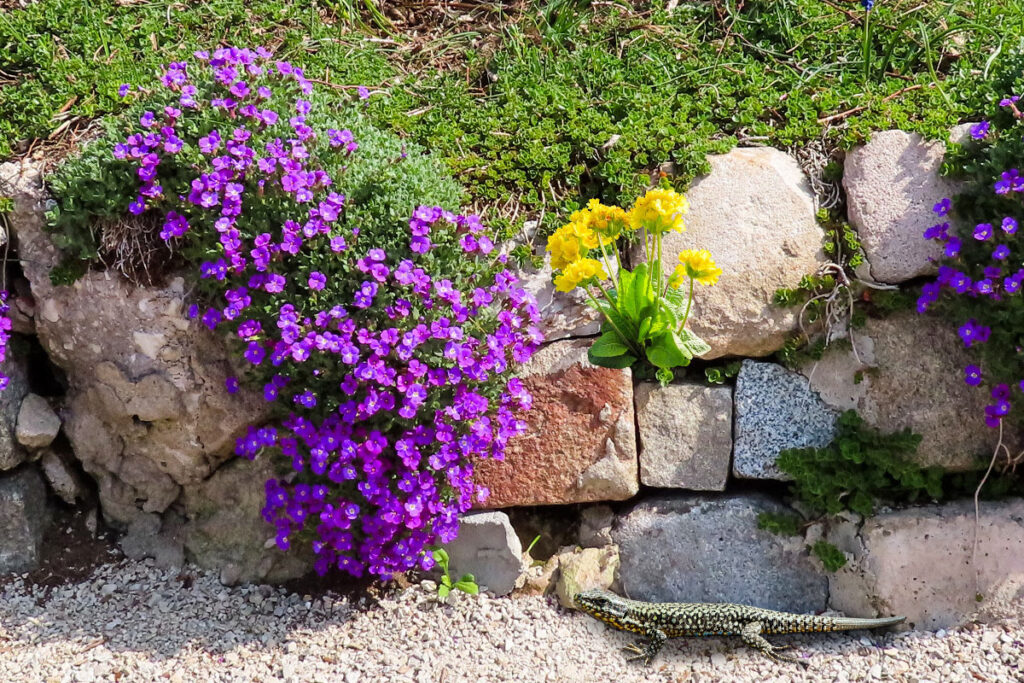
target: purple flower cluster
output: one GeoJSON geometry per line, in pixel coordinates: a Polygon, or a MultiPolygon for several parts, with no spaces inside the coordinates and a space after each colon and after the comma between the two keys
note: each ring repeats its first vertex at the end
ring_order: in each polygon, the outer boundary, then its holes
{"type": "MultiPolygon", "coordinates": [[[[6,360],[8,344],[12,327],[12,322],[9,316],[10,306],[8,302],[8,292],[5,290],[0,290],[0,365],[6,360]]],[[[0,391],[6,389],[9,383],[9,377],[0,372],[0,391]]]]}
{"type": "MultiPolygon", "coordinates": [[[[929,227],[923,234],[924,239],[942,242],[944,258],[935,281],[925,284],[917,301],[917,312],[924,313],[945,293],[998,303],[1018,294],[1024,284],[1024,269],[1019,258],[1014,258],[1018,220],[1011,216],[1003,216],[992,221],[975,224],[962,239],[951,233],[950,223],[945,221],[929,227]],[[965,241],[973,247],[967,251],[975,254],[983,244],[988,257],[983,263],[964,262],[965,241]]],[[[985,423],[991,427],[998,427],[1011,408],[1011,391],[1008,384],[1000,383],[991,389],[992,402],[985,408],[985,423]]],[[[992,328],[975,318],[970,318],[958,326],[957,331],[965,349],[987,344],[992,336],[992,328]]],[[[1001,173],[993,188],[994,195],[1003,196],[1024,192],[1024,178],[1016,168],[1001,173]]],[[[984,379],[982,368],[974,363],[964,367],[964,382],[970,386],[980,386],[984,379]]],[[[971,127],[971,136],[977,140],[985,139],[991,131],[991,122],[983,121],[971,127]]],[[[954,207],[949,198],[944,198],[933,206],[934,214],[945,220],[954,207]]],[[[1016,115],[1018,96],[1001,100],[1000,106],[1011,107],[1016,115]]],[[[1024,380],[1018,386],[1024,392],[1024,380]]]]}
{"type": "MultiPolygon", "coordinates": [[[[273,59],[269,51],[227,48],[195,54],[199,65],[169,64],[161,80],[168,103],[141,113],[138,130],[114,148],[114,157],[132,162],[141,186],[129,209],[133,213],[162,212],[162,238],[196,254],[202,291],[211,293],[205,310],[193,304],[188,313],[212,330],[229,329],[250,369],[245,377],[261,381],[263,398],[279,407],[284,419],[270,425],[254,425],[236,443],[236,454],[251,459],[265,451],[284,456],[293,467],[288,477],[267,481],[264,518],[275,527],[277,546],[286,551],[302,532],[313,530],[317,572],[335,567],[357,576],[366,572],[381,577],[434,563],[426,546],[455,538],[459,515],[488,492],[472,483],[474,458],[502,458],[508,440],[526,430],[520,414],[531,406],[531,395],[511,371],[530,357],[542,341],[537,303],[520,285],[477,217],[452,214],[437,207],[418,207],[409,221],[408,245],[388,252],[373,244],[359,257],[359,228],[345,225],[346,202],[321,164],[326,154],[346,165],[359,148],[351,130],[314,127],[309,83],[301,68],[273,59]]],[[[240,391],[240,378],[228,377],[224,386],[230,394],[240,391]]]]}
{"type": "MultiPolygon", "coordinates": [[[[279,447],[302,483],[269,480],[264,517],[277,528],[276,544],[285,550],[302,529],[315,527],[316,571],[323,573],[333,566],[358,576],[365,571],[384,577],[420,566],[428,569],[434,560],[423,550],[434,541],[448,542],[456,536],[458,515],[487,493],[473,487],[473,458],[502,458],[508,440],[526,429],[517,412],[529,409],[532,399],[518,378],[507,376],[511,366],[527,361],[542,340],[536,303],[508,269],[500,269],[488,284],[458,289],[450,279],[437,279],[411,258],[390,266],[384,251],[372,248],[356,265],[368,275],[347,306],[341,303],[301,320],[292,304],[282,305],[275,319],[276,332],[265,334],[245,357],[256,366],[268,355],[279,371],[263,389],[267,400],[279,400],[289,385],[287,366],[310,362],[339,369],[338,384],[292,390],[293,410],[278,429],[254,428],[236,444],[236,453],[250,459],[267,447],[279,447]],[[384,307],[386,323],[374,328],[353,313],[376,303],[380,291],[387,290],[393,303],[384,307]],[[301,409],[314,407],[331,396],[340,397],[336,410],[319,420],[301,409]],[[490,319],[492,331],[481,333],[477,322],[490,319]]],[[[485,236],[477,218],[450,214],[437,207],[420,207],[410,222],[412,242],[441,229],[478,236],[473,248],[462,247],[470,259],[485,236]]]]}

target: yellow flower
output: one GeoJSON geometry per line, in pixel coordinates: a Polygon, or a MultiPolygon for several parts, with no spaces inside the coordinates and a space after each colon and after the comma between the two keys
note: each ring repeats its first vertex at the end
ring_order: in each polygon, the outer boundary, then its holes
{"type": "Polygon", "coordinates": [[[628,226],[628,218],[626,212],[618,207],[602,205],[598,199],[590,199],[586,210],[589,214],[589,227],[600,236],[605,245],[615,241],[621,234],[623,229],[628,226]]]}
{"type": "Polygon", "coordinates": [[[671,288],[676,289],[680,288],[687,276],[686,267],[682,265],[678,265],[670,276],[668,283],[671,288]]]}
{"type": "Polygon", "coordinates": [[[580,237],[576,234],[574,224],[569,224],[559,229],[548,238],[546,250],[552,253],[551,263],[554,270],[558,270],[586,255],[580,237]]]}
{"type": "Polygon", "coordinates": [[[673,278],[682,269],[685,275],[693,278],[698,282],[704,285],[714,285],[723,271],[715,263],[709,251],[705,250],[684,250],[679,255],[680,265],[673,274],[673,278]]]}
{"type": "Polygon", "coordinates": [[[685,224],[682,217],[689,209],[689,203],[685,196],[670,189],[657,188],[648,191],[644,197],[638,198],[633,207],[628,213],[628,219],[631,227],[635,230],[646,228],[649,232],[657,234],[673,231],[681,232],[685,230],[685,224]]]}
{"type": "Polygon", "coordinates": [[[554,278],[556,289],[561,292],[569,292],[581,283],[586,283],[595,278],[602,280],[609,278],[602,264],[595,259],[585,258],[570,263],[564,268],[563,272],[554,278]]]}

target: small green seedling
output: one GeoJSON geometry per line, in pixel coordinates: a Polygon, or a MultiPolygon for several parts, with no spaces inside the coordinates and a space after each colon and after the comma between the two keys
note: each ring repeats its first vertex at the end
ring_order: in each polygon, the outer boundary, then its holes
{"type": "Polygon", "coordinates": [[[437,589],[437,595],[439,599],[446,599],[453,589],[461,590],[466,593],[475,595],[479,593],[479,586],[476,584],[474,575],[469,573],[463,575],[458,581],[453,582],[449,572],[449,556],[445,550],[439,548],[433,550],[432,554],[435,561],[442,570],[442,574],[440,582],[437,589]]]}

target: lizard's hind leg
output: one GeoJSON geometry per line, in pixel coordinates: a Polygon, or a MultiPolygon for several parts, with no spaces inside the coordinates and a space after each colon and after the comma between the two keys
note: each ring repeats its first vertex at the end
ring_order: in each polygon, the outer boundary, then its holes
{"type": "Polygon", "coordinates": [[[762,624],[757,621],[746,624],[741,631],[741,637],[745,644],[761,652],[772,659],[786,661],[796,663],[808,668],[809,663],[805,660],[785,655],[779,654],[779,651],[786,648],[775,647],[761,635],[762,631],[762,624]]]}

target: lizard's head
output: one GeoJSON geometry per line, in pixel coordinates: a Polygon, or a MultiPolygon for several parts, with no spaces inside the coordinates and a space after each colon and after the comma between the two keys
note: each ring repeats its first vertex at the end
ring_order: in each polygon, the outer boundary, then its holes
{"type": "Polygon", "coordinates": [[[628,605],[626,600],[615,594],[602,589],[592,589],[577,593],[574,597],[575,604],[583,611],[598,619],[620,627],[621,620],[628,615],[628,605]]]}

